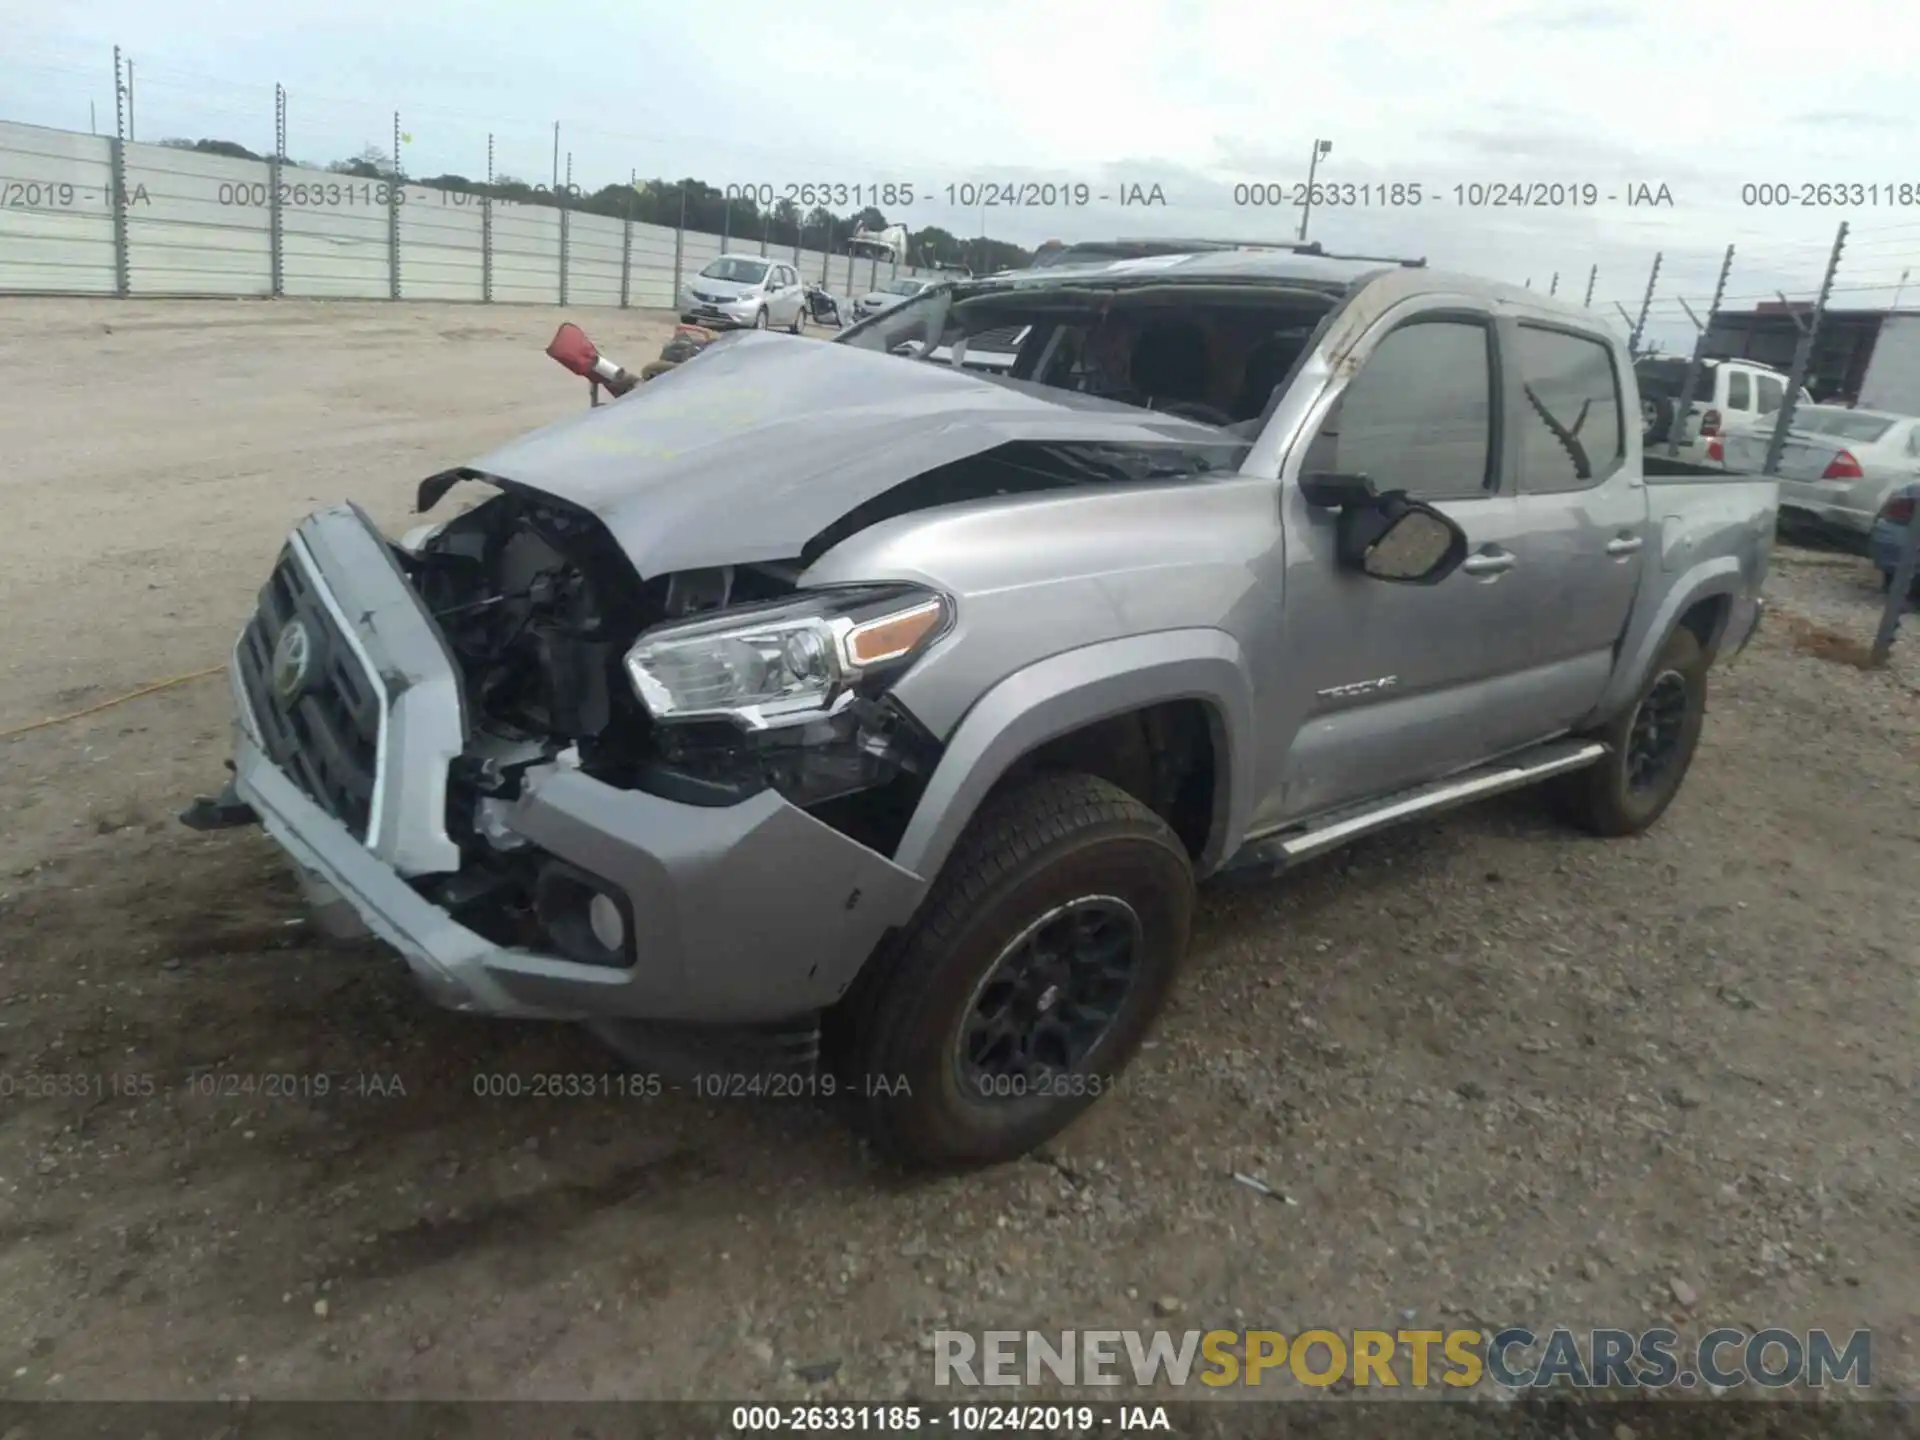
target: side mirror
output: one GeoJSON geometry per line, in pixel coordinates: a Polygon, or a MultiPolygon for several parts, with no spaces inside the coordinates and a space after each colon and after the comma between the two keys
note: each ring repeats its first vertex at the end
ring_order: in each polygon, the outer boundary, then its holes
{"type": "Polygon", "coordinates": [[[591,378],[593,368],[600,357],[596,347],[578,325],[568,322],[560,325],[546,351],[548,355],[576,375],[591,378]]]}
{"type": "Polygon", "coordinates": [[[1457,524],[1433,507],[1407,498],[1403,492],[1392,492],[1343,509],[1338,522],[1336,548],[1340,564],[1374,579],[1400,584],[1435,585],[1447,578],[1467,558],[1468,536],[1457,524]]]}

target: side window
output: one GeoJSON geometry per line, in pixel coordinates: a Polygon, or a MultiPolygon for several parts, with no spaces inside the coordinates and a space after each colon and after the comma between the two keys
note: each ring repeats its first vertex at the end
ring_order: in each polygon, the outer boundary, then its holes
{"type": "Polygon", "coordinates": [[[1752,401],[1749,376],[1747,372],[1735,370],[1728,374],[1728,385],[1727,408],[1748,411],[1752,409],[1752,401]]]}
{"type": "Polygon", "coordinates": [[[1524,407],[1516,421],[1520,440],[1520,485],[1523,493],[1550,493],[1584,489],[1605,481],[1622,464],[1625,443],[1618,381],[1609,347],[1594,338],[1522,324],[1519,331],[1518,366],[1524,407]]]}
{"type": "Polygon", "coordinates": [[[1758,397],[1757,411],[1762,414],[1771,414],[1781,410],[1784,400],[1784,383],[1779,379],[1769,376],[1761,375],[1756,378],[1758,397]]]}
{"type": "Polygon", "coordinates": [[[1494,488],[1492,351],[1489,326],[1469,320],[1413,321],[1387,334],[1330,412],[1307,455],[1305,469],[1365,474],[1380,492],[1402,490],[1415,499],[1483,497],[1494,488]]]}

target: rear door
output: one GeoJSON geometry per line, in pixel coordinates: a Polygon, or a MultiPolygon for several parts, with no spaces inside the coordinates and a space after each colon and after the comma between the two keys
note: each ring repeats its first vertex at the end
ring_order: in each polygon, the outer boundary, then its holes
{"type": "Polygon", "coordinates": [[[1538,716],[1542,729],[1568,728],[1598,702],[1612,674],[1615,647],[1628,621],[1646,562],[1648,511],[1644,481],[1627,459],[1624,358],[1602,335],[1575,325],[1529,318],[1501,323],[1515,361],[1508,368],[1505,400],[1513,431],[1521,526],[1509,600],[1526,618],[1512,630],[1517,664],[1536,677],[1535,694],[1555,708],[1538,716]]]}

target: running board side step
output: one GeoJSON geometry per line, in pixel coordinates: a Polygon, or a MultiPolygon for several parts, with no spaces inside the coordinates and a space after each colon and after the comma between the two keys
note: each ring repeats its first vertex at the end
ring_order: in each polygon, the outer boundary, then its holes
{"type": "Polygon", "coordinates": [[[1589,766],[1608,753],[1605,744],[1588,741],[1559,741],[1537,746],[1495,764],[1480,767],[1361,806],[1335,811],[1311,824],[1290,828],[1246,843],[1223,869],[1223,876],[1243,871],[1273,872],[1393,825],[1589,766]]]}

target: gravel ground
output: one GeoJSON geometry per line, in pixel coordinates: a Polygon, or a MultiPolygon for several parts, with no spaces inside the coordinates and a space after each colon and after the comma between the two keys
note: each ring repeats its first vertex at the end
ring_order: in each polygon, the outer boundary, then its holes
{"type": "MultiPolygon", "coordinates": [[[[198,837],[170,823],[172,809],[219,779],[227,721],[222,685],[202,680],[0,743],[11,822],[0,857],[0,1397],[887,1397],[928,1390],[935,1328],[1483,1325],[1871,1326],[1882,1393],[1920,1393],[1916,1066],[1916,670],[1910,633],[1888,671],[1863,672],[1835,652],[1870,639],[1880,594],[1864,561],[1782,548],[1770,591],[1780,616],[1713,685],[1705,741],[1682,797],[1649,835],[1606,843],[1567,832],[1521,795],[1365,842],[1270,885],[1209,893],[1184,983],[1126,1092],[1103,1101],[1047,1154],[971,1177],[909,1182],[878,1167],[827,1112],[807,1102],[482,1098],[490,1077],[606,1071],[600,1053],[568,1027],[471,1021],[428,1008],[376,946],[326,947],[312,935],[273,847],[254,833],[198,837]],[[1284,1200],[1233,1183],[1233,1171],[1261,1176],[1284,1200]]],[[[311,504],[348,494],[397,524],[419,476],[584,400],[541,354],[554,312],[363,305],[10,304],[0,311],[0,481],[12,523],[0,533],[4,729],[219,662],[287,524],[311,504]]],[[[587,325],[631,365],[658,347],[661,317],[609,314],[587,325]]]]}

